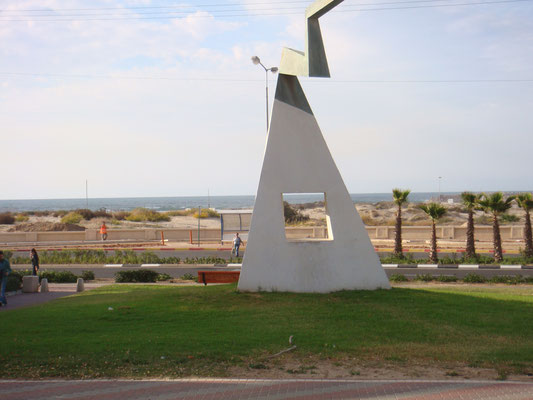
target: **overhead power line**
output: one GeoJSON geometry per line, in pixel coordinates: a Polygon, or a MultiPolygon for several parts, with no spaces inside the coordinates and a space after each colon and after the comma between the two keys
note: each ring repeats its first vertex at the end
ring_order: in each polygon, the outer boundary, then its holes
{"type": "MultiPolygon", "coordinates": [[[[179,18],[179,16],[197,18],[211,18],[215,16],[219,18],[280,16],[301,14],[302,11],[293,11],[301,9],[294,7],[292,8],[268,8],[253,10],[242,9],[210,10],[205,14],[195,14],[201,10],[188,11],[173,11],[149,13],[141,13],[121,14],[111,13],[89,14],[50,14],[28,15],[10,15],[0,16],[0,21],[7,22],[50,22],[91,21],[142,20],[162,20],[179,18]]],[[[533,0],[498,0],[456,3],[403,5],[407,3],[424,2],[438,2],[443,0],[413,0],[411,1],[379,3],[376,4],[398,5],[394,7],[350,8],[345,8],[336,12],[342,13],[374,11],[416,9],[445,7],[472,6],[526,2],[533,1],[533,0]]],[[[360,7],[366,4],[360,4],[355,7],[360,7]]],[[[374,6],[375,4],[367,4],[374,6]]]]}
{"type": "MultiPolygon", "coordinates": [[[[200,81],[204,81],[209,82],[213,81],[228,82],[265,82],[261,79],[223,78],[191,77],[151,76],[130,76],[77,74],[30,73],[0,71],[0,75],[14,76],[19,77],[38,77],[57,78],[80,79],[100,79],[123,80],[152,80],[193,82],[200,81]]],[[[408,80],[338,80],[332,79],[328,80],[312,79],[304,79],[302,81],[307,82],[320,83],[324,82],[343,83],[437,83],[533,83],[533,79],[430,79],[408,80]]]]}

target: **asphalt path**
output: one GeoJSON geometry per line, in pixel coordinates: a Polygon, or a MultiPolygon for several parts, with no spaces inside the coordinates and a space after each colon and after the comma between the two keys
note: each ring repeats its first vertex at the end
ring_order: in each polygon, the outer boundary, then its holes
{"type": "Polygon", "coordinates": [[[0,397],[13,400],[22,399],[149,399],[210,399],[214,400],[241,399],[268,400],[299,399],[365,399],[372,400],[403,399],[416,400],[453,399],[471,400],[478,399],[492,400],[501,399],[533,399],[533,384],[529,382],[507,382],[460,380],[437,380],[433,381],[413,380],[379,380],[303,379],[280,380],[258,379],[238,379],[194,378],[196,379],[134,380],[101,379],[97,380],[0,380],[0,397]]]}

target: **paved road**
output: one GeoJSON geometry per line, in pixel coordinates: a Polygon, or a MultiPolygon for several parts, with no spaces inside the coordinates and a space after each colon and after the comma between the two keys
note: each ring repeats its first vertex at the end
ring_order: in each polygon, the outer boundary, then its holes
{"type": "MultiPolygon", "coordinates": [[[[118,271],[144,268],[154,270],[160,273],[166,273],[175,278],[179,278],[186,274],[190,274],[197,276],[197,270],[224,270],[235,269],[231,267],[198,266],[192,265],[168,265],[141,267],[138,265],[125,265],[122,267],[109,267],[89,265],[78,265],[76,266],[59,265],[52,267],[44,266],[43,269],[65,270],[70,271],[77,275],[81,275],[82,271],[86,270],[90,270],[94,272],[96,278],[113,278],[118,271]]],[[[468,269],[428,268],[386,268],[385,271],[389,277],[393,274],[402,274],[409,278],[413,278],[418,274],[430,274],[435,276],[442,275],[456,276],[462,278],[471,272],[482,276],[488,278],[505,275],[509,276],[520,275],[526,277],[533,277],[533,269],[522,269],[518,270],[512,269],[468,269]]],[[[12,269],[28,269],[28,266],[13,265],[12,269]]]]}
{"type": "Polygon", "coordinates": [[[533,399],[533,383],[481,381],[361,381],[339,380],[255,380],[223,379],[184,379],[182,380],[144,380],[128,381],[124,380],[44,381],[0,381],[0,397],[11,400],[30,399],[126,399],[130,400],[139,399],[203,399],[207,400],[226,399],[262,399],[266,400],[289,399],[407,399],[417,400],[444,399],[483,399],[487,400],[498,399],[533,399]]]}

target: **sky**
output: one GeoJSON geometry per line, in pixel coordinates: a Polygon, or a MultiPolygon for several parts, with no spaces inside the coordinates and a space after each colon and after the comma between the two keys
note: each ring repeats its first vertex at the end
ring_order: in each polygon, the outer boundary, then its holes
{"type": "MultiPolygon", "coordinates": [[[[305,23],[304,8],[312,2],[269,0],[198,0],[187,2],[160,0],[0,0],[0,199],[84,198],[87,179],[90,197],[134,197],[207,195],[256,194],[266,138],[265,72],[249,59],[256,54],[267,67],[278,66],[283,46],[304,50],[305,23]]],[[[302,85],[348,190],[352,193],[382,193],[398,186],[416,192],[437,191],[440,177],[442,191],[509,191],[532,190],[533,110],[533,0],[470,5],[494,0],[346,0],[320,20],[332,79],[301,78],[302,85]]],[[[269,73],[270,108],[278,76],[269,73]]]]}

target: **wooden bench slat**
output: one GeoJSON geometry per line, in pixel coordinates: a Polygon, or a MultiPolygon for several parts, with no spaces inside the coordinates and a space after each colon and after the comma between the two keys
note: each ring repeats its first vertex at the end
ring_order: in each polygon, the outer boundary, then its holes
{"type": "Polygon", "coordinates": [[[229,283],[238,282],[240,274],[240,271],[198,271],[198,282],[207,285],[207,283],[229,283]]]}

